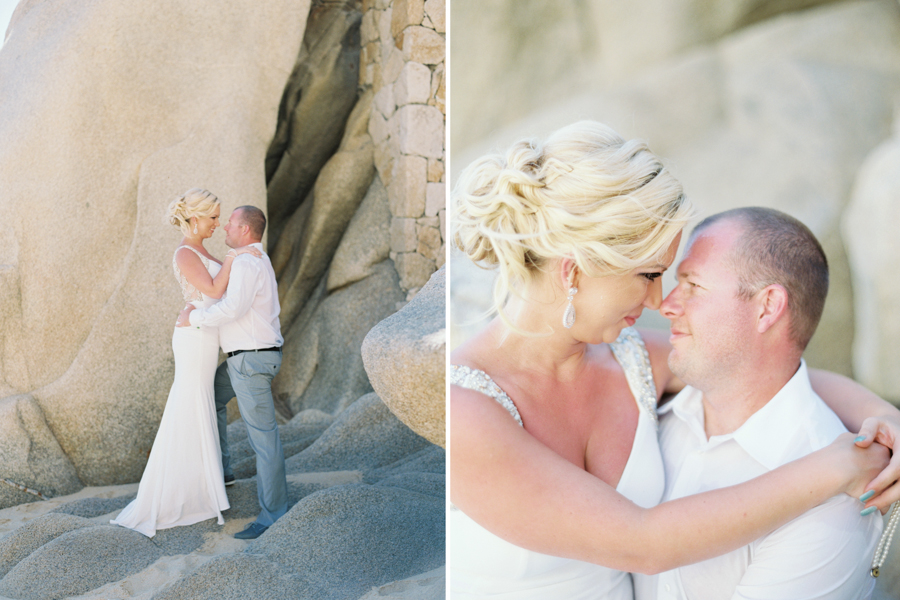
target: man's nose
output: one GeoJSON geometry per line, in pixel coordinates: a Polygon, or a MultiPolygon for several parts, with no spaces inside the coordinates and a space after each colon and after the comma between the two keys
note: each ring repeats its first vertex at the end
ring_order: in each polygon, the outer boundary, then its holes
{"type": "Polygon", "coordinates": [[[680,294],[681,286],[679,283],[662,302],[659,309],[661,314],[668,319],[674,319],[683,313],[680,299],[680,294]]]}

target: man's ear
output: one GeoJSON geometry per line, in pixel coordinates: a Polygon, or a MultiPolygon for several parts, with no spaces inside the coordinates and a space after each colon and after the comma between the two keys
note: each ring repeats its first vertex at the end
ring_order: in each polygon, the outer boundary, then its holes
{"type": "Polygon", "coordinates": [[[788,307],[788,296],[787,292],[783,286],[779,284],[772,284],[762,289],[757,295],[758,307],[758,312],[757,329],[759,333],[765,333],[781,319],[786,318],[788,307]]]}

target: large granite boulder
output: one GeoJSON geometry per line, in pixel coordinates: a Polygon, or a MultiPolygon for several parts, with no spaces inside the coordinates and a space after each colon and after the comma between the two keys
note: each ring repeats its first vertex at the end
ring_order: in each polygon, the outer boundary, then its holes
{"type": "MultiPolygon", "coordinates": [[[[0,99],[0,175],[4,190],[0,198],[0,269],[2,273],[0,367],[3,395],[31,393],[82,483],[94,485],[138,480],[146,460],[172,378],[171,329],[182,299],[169,265],[181,233],[163,222],[164,209],[174,196],[193,186],[207,187],[220,197],[224,214],[242,203],[266,207],[265,156],[275,128],[279,98],[298,53],[310,0],[276,0],[263,4],[165,0],[148,5],[105,0],[89,2],[22,2],[12,21],[0,55],[0,81],[5,92],[0,99]]],[[[219,234],[209,244],[212,254],[224,255],[223,235],[219,234]]],[[[0,462],[0,477],[8,467],[0,462]]]]}
{"type": "Polygon", "coordinates": [[[39,406],[32,396],[25,394],[5,398],[0,404],[0,460],[0,508],[17,504],[75,492],[83,487],[72,464],[63,451],[46,422],[39,406]]]}
{"type": "Polygon", "coordinates": [[[78,595],[142,570],[161,556],[161,552],[153,542],[141,534],[125,528],[108,525],[78,528],[63,534],[44,545],[19,562],[0,581],[0,595],[23,600],[43,600],[78,595]]]}
{"type": "Polygon", "coordinates": [[[371,383],[378,395],[397,417],[413,430],[433,443],[443,446],[445,442],[445,362],[446,342],[445,315],[446,269],[443,267],[432,275],[429,281],[408,305],[373,328],[366,337],[362,349],[363,360],[371,383]]]}
{"type": "Polygon", "coordinates": [[[845,214],[843,230],[853,274],[854,310],[856,335],[853,341],[853,356],[854,374],[860,381],[875,392],[900,404],[900,369],[897,358],[900,354],[900,309],[898,303],[900,288],[895,277],[884,275],[896,272],[900,257],[900,237],[897,232],[897,225],[900,221],[900,129],[893,137],[876,148],[866,160],[861,168],[853,189],[852,200],[845,214]]]}
{"type": "Polygon", "coordinates": [[[65,514],[59,514],[51,513],[37,518],[25,524],[0,540],[0,578],[4,577],[10,570],[40,547],[58,537],[73,530],[96,526],[93,522],[86,518],[65,514]]]}
{"type": "Polygon", "coordinates": [[[333,424],[309,447],[286,460],[286,469],[288,473],[349,470],[366,471],[389,465],[428,446],[428,442],[398,420],[375,393],[368,393],[338,415],[333,424]]]}
{"type": "Polygon", "coordinates": [[[372,587],[432,570],[444,564],[444,498],[426,495],[395,488],[359,484],[329,488],[305,498],[247,548],[247,552],[262,555],[285,568],[296,572],[308,587],[307,597],[325,600],[359,598],[372,587]]]}
{"type": "Polygon", "coordinates": [[[830,3],[835,0],[780,0],[774,3],[755,0],[593,0],[581,2],[549,3],[538,0],[497,0],[487,3],[476,0],[453,0],[451,7],[453,26],[452,44],[454,101],[451,127],[454,148],[461,148],[478,140],[481,132],[514,123],[536,110],[543,110],[586,88],[596,88],[610,82],[630,79],[635,73],[692,48],[712,42],[744,27],[779,15],[830,3]]]}

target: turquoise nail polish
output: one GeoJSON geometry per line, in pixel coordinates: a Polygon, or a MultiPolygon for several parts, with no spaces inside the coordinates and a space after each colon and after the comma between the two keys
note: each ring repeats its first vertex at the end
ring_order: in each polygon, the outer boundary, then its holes
{"type": "Polygon", "coordinates": [[[861,516],[866,516],[872,513],[877,510],[877,507],[873,506],[864,509],[860,512],[861,516]]]}
{"type": "Polygon", "coordinates": [[[860,435],[854,439],[854,443],[861,442],[859,441],[864,441],[866,438],[866,436],[862,435],[860,435]]]}
{"type": "Polygon", "coordinates": [[[859,500],[864,503],[868,501],[870,499],[875,495],[875,490],[869,490],[869,491],[860,496],[859,500]]]}

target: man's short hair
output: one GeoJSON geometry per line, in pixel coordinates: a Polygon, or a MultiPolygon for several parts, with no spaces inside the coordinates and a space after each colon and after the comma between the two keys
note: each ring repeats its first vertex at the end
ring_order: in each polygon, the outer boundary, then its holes
{"type": "Polygon", "coordinates": [[[239,216],[240,224],[249,226],[254,237],[261,240],[265,230],[267,221],[264,212],[257,207],[250,205],[236,207],[235,211],[240,211],[239,216]]]}
{"type": "Polygon", "coordinates": [[[716,214],[704,219],[691,233],[691,241],[700,232],[716,222],[727,220],[738,223],[742,228],[741,237],[735,242],[730,259],[739,279],[739,297],[748,299],[768,285],[779,284],[787,291],[791,338],[801,350],[805,349],[815,331],[822,314],[829,283],[829,274],[826,256],[818,240],[802,222],[778,210],[759,207],[743,207],[716,214]]]}

